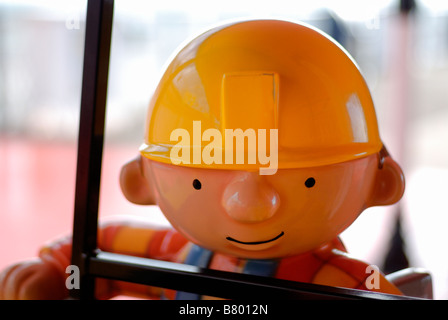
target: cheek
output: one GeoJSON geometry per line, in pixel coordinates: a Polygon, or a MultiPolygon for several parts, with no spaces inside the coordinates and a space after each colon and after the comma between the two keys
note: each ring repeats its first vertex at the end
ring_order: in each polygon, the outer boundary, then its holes
{"type": "Polygon", "coordinates": [[[225,235],[219,235],[216,231],[225,230],[228,222],[221,206],[221,194],[226,182],[225,177],[218,176],[221,172],[210,171],[200,174],[188,168],[179,171],[174,175],[167,167],[162,170],[158,170],[154,175],[155,181],[155,185],[158,191],[157,204],[171,225],[192,241],[199,244],[216,242],[216,239],[225,239],[225,235]],[[193,182],[197,178],[201,183],[201,188],[198,190],[194,188],[193,182]],[[214,226],[220,226],[218,229],[214,226]]]}
{"type": "Polygon", "coordinates": [[[187,188],[187,181],[178,175],[165,176],[161,173],[156,174],[156,186],[158,193],[157,204],[167,218],[173,225],[175,221],[179,221],[178,225],[182,219],[190,218],[192,211],[191,206],[197,196],[195,195],[198,191],[193,188],[191,182],[187,188]]]}
{"type": "Polygon", "coordinates": [[[315,220],[319,225],[324,221],[332,217],[334,212],[343,205],[350,191],[350,186],[352,182],[351,171],[341,169],[337,170],[333,168],[332,170],[326,170],[322,169],[315,172],[311,171],[299,177],[292,177],[298,183],[290,184],[288,188],[282,188],[280,197],[283,205],[282,209],[285,214],[295,221],[313,223],[315,220]],[[305,183],[308,179],[307,177],[313,177],[316,183],[311,187],[307,187],[305,183]]]}
{"type": "Polygon", "coordinates": [[[289,236],[291,246],[296,246],[301,251],[313,248],[336,237],[355,220],[363,208],[365,196],[363,194],[362,179],[357,178],[358,172],[352,168],[344,168],[342,167],[322,172],[311,173],[316,181],[315,185],[311,188],[307,188],[303,183],[298,185],[297,188],[289,190],[285,198],[289,201],[283,201],[284,207],[282,208],[285,220],[284,221],[285,231],[289,236]]]}

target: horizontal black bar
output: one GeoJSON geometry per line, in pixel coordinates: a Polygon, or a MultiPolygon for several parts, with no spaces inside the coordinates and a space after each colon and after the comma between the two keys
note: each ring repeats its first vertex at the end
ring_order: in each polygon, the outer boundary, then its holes
{"type": "Polygon", "coordinates": [[[333,299],[356,300],[370,299],[383,300],[414,300],[414,298],[360,290],[332,287],[265,277],[206,269],[188,265],[123,255],[101,251],[95,256],[89,258],[89,272],[93,276],[143,284],[158,287],[229,299],[264,299],[275,300],[279,299],[324,300],[333,299]]]}

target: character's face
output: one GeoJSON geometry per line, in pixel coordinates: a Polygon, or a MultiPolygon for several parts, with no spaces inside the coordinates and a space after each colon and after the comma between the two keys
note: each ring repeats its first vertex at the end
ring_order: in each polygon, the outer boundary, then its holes
{"type": "Polygon", "coordinates": [[[350,225],[365,208],[376,203],[372,199],[379,192],[376,188],[378,177],[378,157],[374,155],[365,158],[339,164],[312,168],[296,169],[279,169],[275,175],[259,175],[258,171],[253,172],[226,170],[202,169],[170,165],[157,162],[142,158],[140,162],[142,178],[146,183],[146,188],[152,192],[155,201],[172,225],[193,242],[211,250],[246,258],[268,258],[281,257],[305,252],[317,247],[334,238],[350,225]]]}

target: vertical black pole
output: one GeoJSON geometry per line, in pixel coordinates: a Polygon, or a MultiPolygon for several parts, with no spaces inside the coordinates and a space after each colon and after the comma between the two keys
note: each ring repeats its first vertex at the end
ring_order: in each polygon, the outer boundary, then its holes
{"type": "MultiPolygon", "coordinates": [[[[393,40],[394,45],[398,46],[394,49],[397,51],[394,55],[392,62],[395,68],[394,72],[395,84],[395,93],[397,101],[395,106],[398,110],[399,123],[395,126],[398,128],[398,160],[402,166],[406,166],[406,137],[406,133],[409,105],[409,94],[411,90],[409,84],[409,76],[407,70],[409,43],[412,39],[410,37],[412,18],[411,14],[417,9],[415,0],[398,0],[399,14],[394,24],[396,34],[393,40]]],[[[402,229],[403,206],[399,203],[396,208],[393,234],[390,240],[388,251],[385,256],[382,269],[386,274],[401,270],[409,267],[409,261],[406,255],[406,236],[402,229]]]]}
{"type": "Polygon", "coordinates": [[[87,6],[85,40],[82,90],[78,146],[77,168],[75,198],[72,257],[72,264],[79,267],[80,273],[80,289],[71,289],[71,297],[78,299],[94,299],[95,279],[88,274],[89,259],[94,253],[97,247],[98,212],[104,128],[111,36],[114,0],[89,0],[87,6]]]}

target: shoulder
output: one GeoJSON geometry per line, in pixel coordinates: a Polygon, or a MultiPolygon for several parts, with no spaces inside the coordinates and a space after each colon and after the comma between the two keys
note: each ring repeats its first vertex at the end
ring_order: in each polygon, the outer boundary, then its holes
{"type": "Polygon", "coordinates": [[[312,281],[314,283],[341,287],[354,288],[360,288],[369,274],[365,271],[368,270],[368,264],[352,257],[347,253],[334,248],[324,252],[316,252],[316,255],[322,260],[322,264],[316,272],[312,281]]]}
{"type": "Polygon", "coordinates": [[[324,262],[315,275],[313,279],[313,283],[339,287],[367,290],[400,295],[401,293],[395,286],[386,279],[377,266],[369,264],[363,261],[356,259],[346,252],[334,248],[326,253],[324,262]]]}

